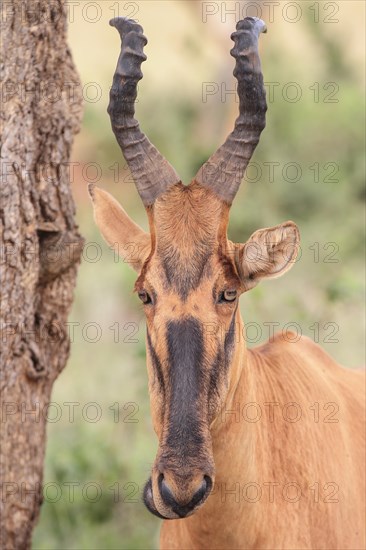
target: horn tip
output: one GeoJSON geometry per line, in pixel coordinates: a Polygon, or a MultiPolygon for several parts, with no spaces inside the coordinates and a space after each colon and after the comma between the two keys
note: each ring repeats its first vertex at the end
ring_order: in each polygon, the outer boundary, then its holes
{"type": "Polygon", "coordinates": [[[267,33],[267,28],[266,24],[263,20],[258,17],[245,17],[245,18],[241,20],[237,23],[236,28],[238,31],[241,30],[249,30],[249,28],[253,28],[259,33],[257,34],[263,33],[267,33]]]}
{"type": "Polygon", "coordinates": [[[135,20],[124,17],[115,17],[109,20],[109,25],[116,28],[120,34],[120,35],[125,34],[133,30],[143,35],[143,30],[141,26],[135,20]]]}
{"type": "Polygon", "coordinates": [[[117,28],[122,25],[127,21],[134,22],[134,21],[124,17],[115,17],[109,20],[109,25],[117,28]]]}

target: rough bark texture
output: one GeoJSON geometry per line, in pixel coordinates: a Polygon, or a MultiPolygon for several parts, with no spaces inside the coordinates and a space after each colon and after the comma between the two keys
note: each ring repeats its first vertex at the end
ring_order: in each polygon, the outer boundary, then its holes
{"type": "Polygon", "coordinates": [[[54,380],[67,363],[69,344],[66,321],[72,302],[78,264],[83,242],[78,232],[74,217],[75,209],[71,193],[68,164],[74,135],[79,129],[82,102],[80,85],[66,41],[66,7],[63,0],[13,0],[3,2],[2,25],[2,58],[1,71],[3,108],[1,113],[2,139],[1,157],[2,169],[0,224],[1,236],[1,347],[2,351],[0,384],[2,404],[0,465],[2,482],[0,548],[22,550],[30,547],[32,530],[38,517],[42,496],[42,481],[47,409],[54,380]]]}

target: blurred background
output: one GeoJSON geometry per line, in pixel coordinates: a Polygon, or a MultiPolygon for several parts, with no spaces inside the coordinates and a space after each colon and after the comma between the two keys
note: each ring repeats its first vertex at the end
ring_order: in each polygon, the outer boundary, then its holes
{"type": "Polygon", "coordinates": [[[248,346],[253,346],[269,338],[271,327],[281,331],[289,328],[312,337],[341,363],[352,368],[364,365],[364,248],[364,39],[365,3],[357,1],[325,2],[204,2],[194,1],[92,2],[82,1],[68,4],[69,42],[82,83],[85,107],[81,131],[75,143],[70,174],[81,232],[86,240],[69,328],[72,343],[69,364],[55,384],[49,417],[45,480],[45,500],[33,543],[33,549],[157,549],[160,520],[148,513],[141,501],[141,492],[154,459],[157,445],[150,418],[145,361],[145,325],[141,306],[133,291],[135,273],[106,247],[94,224],[86,187],[90,181],[110,191],[141,226],[147,227],[146,215],[113,135],[107,113],[108,94],[120,47],[118,33],[107,24],[110,18],[118,15],[134,18],[142,24],[149,41],[136,112],[143,130],[174,166],[186,184],[232,128],[238,108],[234,87],[231,33],[237,21],[247,15],[261,16],[267,23],[269,33],[260,37],[260,50],[268,103],[267,127],[231,211],[230,239],[244,242],[254,230],[292,219],[299,225],[302,239],[301,258],[284,278],[259,285],[241,300],[242,315],[248,326],[248,346]]]}

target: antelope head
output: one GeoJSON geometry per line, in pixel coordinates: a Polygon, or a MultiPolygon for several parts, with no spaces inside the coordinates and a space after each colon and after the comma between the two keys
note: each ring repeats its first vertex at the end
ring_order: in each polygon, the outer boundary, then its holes
{"type": "Polygon", "coordinates": [[[150,232],[146,233],[134,223],[111,195],[91,185],[90,190],[96,222],[105,240],[125,257],[133,242],[140,253],[132,265],[138,273],[135,289],[144,306],[147,326],[147,360],[151,408],[154,428],[159,439],[159,448],[150,479],[143,490],[145,503],[151,512],[166,519],[182,518],[190,515],[204,503],[212,489],[215,473],[211,434],[213,424],[224,404],[233,381],[234,366],[241,348],[235,336],[239,296],[256,285],[261,279],[280,276],[290,268],[296,255],[299,239],[298,228],[290,221],[277,226],[256,231],[245,244],[232,243],[227,237],[229,210],[265,124],[266,101],[258,51],[258,36],[267,29],[260,19],[249,17],[238,23],[232,38],[235,44],[231,52],[236,61],[234,76],[238,79],[239,113],[234,129],[225,142],[201,168],[189,185],[183,185],[175,171],[143,134],[133,113],[138,81],[142,78],[141,63],[146,59],[142,49],[147,42],[142,29],[136,22],[121,18],[112,19],[111,25],[117,28],[121,37],[121,50],[110,94],[109,113],[114,133],[130,169],[148,216],[150,232]]]}

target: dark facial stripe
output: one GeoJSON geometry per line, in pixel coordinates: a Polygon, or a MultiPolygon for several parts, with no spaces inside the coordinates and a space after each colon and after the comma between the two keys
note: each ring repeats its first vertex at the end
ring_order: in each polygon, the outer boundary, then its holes
{"type": "Polygon", "coordinates": [[[218,389],[221,377],[225,375],[231,362],[232,354],[234,348],[236,329],[236,315],[237,307],[236,307],[228,330],[225,335],[223,349],[222,349],[220,341],[220,347],[211,369],[208,398],[208,403],[210,404],[212,398],[216,393],[218,396],[218,389]]]}
{"type": "Polygon", "coordinates": [[[235,340],[236,318],[236,313],[238,305],[236,305],[229,328],[229,329],[225,335],[224,344],[224,350],[225,368],[228,368],[230,362],[235,340]]]}
{"type": "Polygon", "coordinates": [[[218,249],[218,253],[221,265],[224,271],[225,276],[227,283],[232,280],[233,287],[240,286],[240,280],[237,273],[232,260],[225,252],[225,246],[220,245],[218,249]]]}
{"type": "Polygon", "coordinates": [[[162,265],[169,285],[173,285],[176,290],[183,301],[186,300],[190,291],[198,287],[204,273],[204,270],[212,253],[211,249],[206,250],[201,252],[195,251],[194,255],[188,259],[182,260],[179,251],[171,248],[163,255],[162,253],[162,265]]]}
{"type": "Polygon", "coordinates": [[[183,457],[193,455],[203,443],[200,426],[198,403],[202,386],[203,336],[200,324],[194,318],[188,318],[184,320],[169,323],[167,329],[167,340],[170,371],[170,379],[171,391],[167,445],[183,457]]]}
{"type": "Polygon", "coordinates": [[[153,368],[157,378],[160,388],[163,393],[164,398],[165,396],[165,388],[162,368],[161,363],[158,357],[152,344],[149,332],[147,331],[147,340],[148,348],[150,355],[152,363],[153,368]]]}
{"type": "Polygon", "coordinates": [[[210,416],[215,416],[218,412],[213,408],[217,405],[216,400],[212,399],[215,397],[218,397],[219,393],[218,392],[219,383],[222,373],[222,353],[221,348],[217,354],[213,363],[210,375],[209,389],[208,396],[208,408],[210,416]]]}

